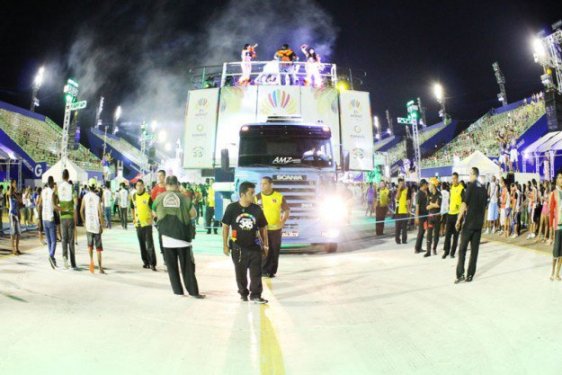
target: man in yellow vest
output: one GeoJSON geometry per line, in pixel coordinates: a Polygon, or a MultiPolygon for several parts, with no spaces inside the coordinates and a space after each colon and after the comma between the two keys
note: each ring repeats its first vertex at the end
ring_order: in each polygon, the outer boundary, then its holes
{"type": "Polygon", "coordinates": [[[446,230],[444,244],[444,254],[441,258],[445,259],[450,254],[451,258],[454,258],[458,242],[459,232],[456,228],[456,224],[459,212],[463,201],[464,187],[463,185],[459,183],[459,175],[455,171],[452,176],[452,184],[450,187],[450,204],[447,219],[446,230]],[[453,237],[452,248],[451,245],[451,235],[453,237]]]}
{"type": "Polygon", "coordinates": [[[152,207],[152,200],[151,195],[146,191],[143,180],[139,179],[136,183],[136,192],[131,196],[133,223],[136,230],[141,252],[141,256],[143,263],[143,268],[151,269],[156,272],[156,259],[152,231],[152,225],[153,219],[151,207],[152,207]]]}
{"type": "Polygon", "coordinates": [[[218,234],[218,222],[215,218],[215,194],[213,185],[214,181],[212,178],[209,182],[207,199],[205,213],[205,225],[207,230],[207,234],[211,234],[211,230],[213,228],[214,234],[218,234]]]}
{"type": "Polygon", "coordinates": [[[407,240],[407,233],[408,221],[410,214],[411,205],[411,201],[409,195],[409,190],[405,183],[403,178],[398,178],[398,185],[396,193],[395,230],[395,240],[397,244],[406,244],[407,240]]]}
{"type": "Polygon", "coordinates": [[[268,224],[267,228],[269,248],[267,255],[262,263],[262,274],[266,277],[273,278],[277,274],[282,235],[282,229],[289,216],[290,212],[289,207],[283,195],[273,189],[272,177],[267,176],[262,178],[261,183],[261,192],[256,195],[256,202],[263,210],[268,224]]]}

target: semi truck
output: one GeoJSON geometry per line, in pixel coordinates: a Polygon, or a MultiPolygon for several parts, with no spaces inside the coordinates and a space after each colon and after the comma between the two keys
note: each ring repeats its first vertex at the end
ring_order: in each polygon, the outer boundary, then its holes
{"type": "Polygon", "coordinates": [[[255,183],[258,191],[261,178],[265,176],[271,177],[275,189],[284,195],[290,208],[290,216],[282,231],[283,244],[321,245],[328,252],[336,251],[341,229],[345,223],[348,210],[346,201],[336,194],[336,162],[334,158],[331,128],[322,124],[305,123],[297,116],[269,116],[266,122],[244,124],[240,130],[238,161],[234,174],[234,188],[235,192],[241,182],[248,181],[255,183]]]}

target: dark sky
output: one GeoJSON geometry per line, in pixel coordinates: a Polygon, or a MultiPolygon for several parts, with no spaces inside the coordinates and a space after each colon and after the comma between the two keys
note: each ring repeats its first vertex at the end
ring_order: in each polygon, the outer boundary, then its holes
{"type": "MultiPolygon", "coordinates": [[[[471,121],[498,103],[496,97],[498,91],[491,64],[498,61],[507,79],[507,93],[510,100],[519,99],[540,89],[540,67],[533,62],[530,40],[532,36],[562,17],[562,1],[327,1],[317,2],[301,0],[269,1],[197,1],[11,1],[3,3],[0,27],[0,100],[29,107],[32,78],[40,65],[45,64],[50,74],[40,93],[41,107],[37,110],[60,122],[62,117],[62,87],[67,76],[79,77],[87,83],[85,97],[91,104],[81,124],[93,122],[95,104],[100,94],[106,97],[106,118],[117,104],[124,104],[124,120],[133,122],[145,117],[169,114],[171,126],[181,127],[188,66],[211,63],[220,64],[227,59],[235,60],[244,41],[233,38],[240,36],[263,43],[288,39],[294,45],[302,40],[319,45],[320,52],[342,67],[351,67],[354,75],[364,81],[361,89],[370,91],[374,115],[383,116],[387,107],[395,117],[404,114],[406,100],[420,96],[427,106],[429,122],[436,122],[438,106],[432,98],[432,83],[438,79],[445,87],[449,110],[456,119],[471,121]],[[142,112],[152,105],[151,113],[142,112]],[[272,31],[268,34],[266,25],[271,25],[272,31]]],[[[277,46],[259,46],[267,57],[277,46]]]]}

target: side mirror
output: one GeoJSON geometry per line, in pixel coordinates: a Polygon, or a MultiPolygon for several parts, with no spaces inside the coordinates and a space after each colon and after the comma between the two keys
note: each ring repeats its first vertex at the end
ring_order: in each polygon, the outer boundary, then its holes
{"type": "Polygon", "coordinates": [[[229,168],[229,150],[227,149],[222,149],[221,152],[221,169],[226,170],[230,169],[229,168]]]}

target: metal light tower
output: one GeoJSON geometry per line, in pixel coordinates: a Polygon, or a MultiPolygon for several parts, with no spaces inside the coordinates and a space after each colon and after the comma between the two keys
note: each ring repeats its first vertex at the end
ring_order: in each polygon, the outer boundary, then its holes
{"type": "Polygon", "coordinates": [[[499,66],[498,62],[494,62],[492,65],[496,79],[500,89],[500,93],[496,94],[499,100],[502,104],[502,106],[506,106],[508,103],[508,101],[505,86],[506,81],[504,76],[499,66]]]}
{"type": "Polygon", "coordinates": [[[385,113],[386,114],[386,118],[388,127],[389,134],[391,134],[391,136],[394,132],[393,126],[393,122],[392,118],[390,114],[390,111],[387,109],[385,113]]]}
{"type": "Polygon", "coordinates": [[[446,111],[444,91],[443,86],[439,83],[435,83],[434,86],[434,93],[435,97],[439,104],[441,104],[441,109],[438,115],[442,118],[445,125],[447,124],[447,116],[446,111]]]}
{"type": "Polygon", "coordinates": [[[548,36],[538,37],[533,41],[534,53],[534,58],[535,62],[543,66],[544,73],[541,77],[541,81],[547,90],[554,89],[560,94],[562,94],[562,57],[560,51],[562,44],[562,21],[559,21],[552,25],[554,32],[548,36]],[[552,75],[553,71],[556,78],[556,82],[554,82],[552,75]]]}
{"type": "Polygon", "coordinates": [[[76,111],[81,109],[86,108],[87,102],[85,101],[76,102],[77,97],[79,92],[79,84],[71,79],[67,79],[67,83],[64,87],[65,99],[65,112],[63,124],[61,146],[61,159],[63,168],[66,168],[67,163],[68,159],[68,142],[70,122],[72,111],[76,111]]]}
{"type": "Polygon", "coordinates": [[[42,85],[44,78],[44,72],[45,70],[43,66],[41,66],[38,71],[34,79],[32,89],[33,87],[32,96],[30,107],[30,111],[34,112],[35,111],[35,107],[39,106],[39,101],[37,97],[38,92],[40,88],[42,85]]]}
{"type": "Polygon", "coordinates": [[[421,115],[421,120],[423,121],[423,125],[425,128],[428,124],[427,125],[426,115],[426,111],[424,107],[422,106],[422,102],[420,97],[418,97],[417,100],[417,104],[419,108],[419,111],[421,115]]]}
{"type": "MultiPolygon", "coordinates": [[[[113,123],[114,129],[117,130],[117,125],[122,113],[121,106],[117,106],[115,112],[114,111],[113,123]]],[[[107,141],[107,133],[108,127],[106,124],[104,132],[103,155],[101,156],[104,157],[106,153],[107,141]]],[[[116,133],[115,130],[114,133],[116,133]]]]}
{"type": "Polygon", "coordinates": [[[421,155],[419,137],[419,128],[418,128],[420,116],[419,109],[414,100],[410,100],[407,104],[408,117],[404,118],[398,117],[397,120],[398,124],[411,125],[411,129],[414,151],[414,156],[416,167],[416,177],[419,182],[421,179],[421,155]]]}

